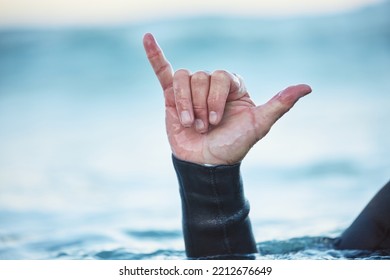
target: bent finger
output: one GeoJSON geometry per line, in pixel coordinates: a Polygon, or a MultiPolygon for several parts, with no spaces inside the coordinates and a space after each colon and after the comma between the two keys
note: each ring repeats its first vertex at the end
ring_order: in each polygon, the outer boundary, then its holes
{"type": "Polygon", "coordinates": [[[246,89],[243,78],[239,75],[234,73],[232,73],[230,79],[230,89],[229,94],[227,100],[230,101],[237,100],[241,98],[246,95],[249,97],[249,95],[246,89]]]}
{"type": "Polygon", "coordinates": [[[210,83],[210,75],[206,72],[202,71],[198,71],[191,76],[191,87],[193,107],[195,120],[195,128],[198,132],[203,133],[208,130],[209,122],[208,115],[207,100],[209,91],[210,83]]]}
{"type": "Polygon", "coordinates": [[[222,118],[226,103],[227,98],[229,94],[232,76],[231,74],[226,71],[222,70],[217,70],[212,73],[210,79],[210,87],[207,101],[208,105],[209,119],[210,124],[215,125],[219,123],[222,118]]]}
{"type": "Polygon", "coordinates": [[[173,88],[176,107],[178,115],[180,119],[181,124],[186,127],[191,127],[194,121],[194,117],[192,101],[191,92],[190,79],[190,75],[189,71],[184,69],[180,69],[174,73],[173,80],[173,88]]]}

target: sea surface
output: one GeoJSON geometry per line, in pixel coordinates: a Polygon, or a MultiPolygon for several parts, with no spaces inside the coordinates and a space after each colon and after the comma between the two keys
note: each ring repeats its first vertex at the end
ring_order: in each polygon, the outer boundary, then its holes
{"type": "Polygon", "coordinates": [[[243,76],[253,100],[260,105],[290,84],[306,83],[312,85],[313,93],[303,99],[277,123],[267,136],[254,147],[241,165],[246,195],[251,204],[250,216],[260,253],[255,256],[259,259],[390,259],[388,252],[336,251],[330,244],[353,220],[369,200],[390,178],[390,4],[386,1],[381,4],[339,14],[294,18],[249,18],[214,16],[204,16],[134,23],[120,26],[4,28],[0,30],[0,259],[185,259],[178,186],[171,162],[171,153],[165,136],[163,98],[158,84],[143,52],[142,39],[144,32],[153,32],[175,69],[187,68],[191,71],[225,69],[243,76]]]}

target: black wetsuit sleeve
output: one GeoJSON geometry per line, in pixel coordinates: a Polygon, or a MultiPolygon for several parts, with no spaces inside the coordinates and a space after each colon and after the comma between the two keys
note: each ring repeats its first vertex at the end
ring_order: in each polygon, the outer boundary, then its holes
{"type": "Polygon", "coordinates": [[[339,249],[350,249],[375,250],[390,249],[390,180],[372,199],[353,222],[350,227],[345,230],[341,237],[337,241],[335,246],[339,249]]]}
{"type": "Polygon", "coordinates": [[[252,233],[251,224],[249,218],[249,202],[244,198],[243,186],[240,174],[240,164],[230,165],[222,165],[209,167],[179,160],[173,156],[173,162],[179,183],[182,208],[182,214],[183,232],[187,257],[193,258],[250,258],[250,254],[257,252],[256,244],[252,233]]]}

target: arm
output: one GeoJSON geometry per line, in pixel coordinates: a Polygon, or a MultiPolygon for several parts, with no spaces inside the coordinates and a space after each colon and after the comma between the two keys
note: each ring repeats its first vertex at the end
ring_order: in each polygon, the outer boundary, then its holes
{"type": "Polygon", "coordinates": [[[166,127],[168,139],[174,156],[174,163],[180,186],[183,210],[183,227],[187,256],[192,257],[203,257],[221,255],[249,254],[257,251],[248,218],[249,207],[244,197],[239,169],[239,164],[253,145],[266,135],[276,121],[288,111],[302,97],[311,92],[311,88],[306,85],[291,86],[280,92],[263,105],[257,106],[252,101],[241,77],[223,70],[218,70],[211,73],[200,71],[192,74],[187,70],[182,69],[174,72],[157,43],[151,34],[146,34],[143,41],[146,54],[164,92],[166,115],[166,127]]]}
{"type": "Polygon", "coordinates": [[[373,250],[390,249],[390,180],[371,200],[354,221],[349,228],[346,229],[340,238],[336,241],[336,247],[340,249],[350,249],[373,250]]]}
{"type": "Polygon", "coordinates": [[[249,254],[257,252],[256,244],[252,233],[251,224],[249,218],[249,204],[244,195],[242,182],[240,174],[240,164],[228,165],[222,165],[211,167],[204,166],[188,162],[182,161],[173,156],[173,161],[179,182],[182,205],[183,221],[183,231],[187,256],[193,258],[197,258],[211,256],[235,258],[251,258],[249,254]]]}

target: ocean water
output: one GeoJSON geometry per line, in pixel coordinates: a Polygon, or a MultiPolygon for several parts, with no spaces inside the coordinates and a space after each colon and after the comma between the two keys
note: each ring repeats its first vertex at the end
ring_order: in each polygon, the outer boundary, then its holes
{"type": "Polygon", "coordinates": [[[165,136],[163,98],[158,84],[143,53],[142,37],[145,32],[153,32],[175,69],[187,68],[192,71],[226,69],[244,77],[248,89],[257,105],[263,103],[289,84],[306,83],[312,85],[313,93],[299,102],[249,154],[241,165],[246,195],[251,204],[251,220],[260,251],[257,259],[390,259],[387,252],[337,251],[330,244],[330,239],[338,236],[352,221],[369,200],[390,178],[390,17],[390,6],[387,0],[383,4],[341,14],[285,19],[217,17],[180,18],[109,27],[56,27],[0,29],[0,259],[185,259],[178,188],[170,157],[170,150],[165,136]]]}

